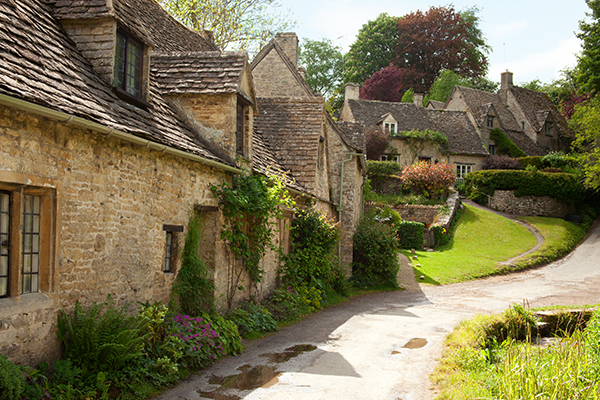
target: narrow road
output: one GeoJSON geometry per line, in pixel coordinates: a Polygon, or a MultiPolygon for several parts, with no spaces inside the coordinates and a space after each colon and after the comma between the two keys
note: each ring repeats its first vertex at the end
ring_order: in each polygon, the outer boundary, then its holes
{"type": "Polygon", "coordinates": [[[282,399],[303,399],[425,400],[434,399],[435,393],[428,377],[437,364],[445,337],[459,321],[480,313],[498,313],[514,302],[526,302],[533,307],[560,304],[569,306],[600,303],[600,224],[597,220],[586,240],[569,256],[546,267],[507,276],[497,276],[482,280],[439,287],[408,285],[408,290],[362,296],[335,307],[331,307],[265,338],[247,343],[247,349],[244,354],[219,361],[200,375],[194,376],[156,398],[161,400],[214,398],[227,400],[282,399]]]}

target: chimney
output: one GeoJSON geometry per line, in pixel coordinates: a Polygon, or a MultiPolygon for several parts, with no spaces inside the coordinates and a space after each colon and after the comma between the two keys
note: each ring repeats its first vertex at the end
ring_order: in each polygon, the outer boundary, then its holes
{"type": "Polygon", "coordinates": [[[287,32],[285,33],[276,33],[275,40],[279,46],[280,46],[296,68],[298,65],[298,38],[295,32],[287,32]]]}
{"type": "Polygon", "coordinates": [[[356,83],[348,83],[344,85],[345,93],[345,100],[358,100],[359,98],[359,91],[360,85],[356,83]]]}
{"type": "Polygon", "coordinates": [[[413,100],[414,104],[418,107],[423,107],[423,102],[424,94],[422,93],[415,93],[417,92],[413,93],[413,100]]]}
{"type": "Polygon", "coordinates": [[[507,70],[505,72],[501,73],[501,90],[508,89],[508,88],[513,86],[513,73],[512,73],[507,70]]]}
{"type": "Polygon", "coordinates": [[[299,67],[298,70],[299,73],[302,77],[303,78],[305,79],[305,68],[301,67],[299,67]]]}

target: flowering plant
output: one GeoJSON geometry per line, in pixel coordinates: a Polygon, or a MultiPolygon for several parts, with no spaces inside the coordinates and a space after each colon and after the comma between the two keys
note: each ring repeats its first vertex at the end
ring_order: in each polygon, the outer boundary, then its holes
{"type": "Polygon", "coordinates": [[[417,194],[423,194],[427,197],[432,198],[440,197],[454,182],[456,178],[452,166],[446,163],[430,164],[424,160],[415,164],[407,166],[402,170],[402,181],[405,187],[417,194]]]}
{"type": "Polygon", "coordinates": [[[176,315],[170,319],[170,327],[169,331],[170,335],[179,339],[183,352],[182,363],[189,368],[202,368],[220,356],[225,355],[223,348],[223,343],[216,330],[212,328],[211,322],[203,317],[191,317],[187,315],[176,315]]]}

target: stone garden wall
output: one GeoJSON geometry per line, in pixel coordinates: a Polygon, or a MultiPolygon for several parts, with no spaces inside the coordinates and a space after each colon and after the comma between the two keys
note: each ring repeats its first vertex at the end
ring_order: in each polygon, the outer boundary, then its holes
{"type": "Polygon", "coordinates": [[[516,197],[512,191],[508,191],[496,190],[493,196],[489,198],[488,206],[493,209],[499,211],[517,215],[527,215],[548,217],[557,218],[565,218],[567,214],[571,214],[575,212],[574,206],[567,205],[547,196],[535,197],[537,196],[528,196],[516,197]]]}

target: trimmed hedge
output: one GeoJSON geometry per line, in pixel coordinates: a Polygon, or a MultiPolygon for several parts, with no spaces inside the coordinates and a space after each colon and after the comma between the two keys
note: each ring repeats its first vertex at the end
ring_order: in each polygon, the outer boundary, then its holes
{"type": "Polygon", "coordinates": [[[399,247],[402,249],[422,249],[422,245],[424,240],[424,231],[425,225],[419,222],[403,221],[398,224],[397,232],[399,247]]]}
{"type": "Polygon", "coordinates": [[[393,229],[391,225],[386,223],[377,221],[364,216],[360,221],[353,238],[353,249],[352,280],[362,285],[389,285],[395,287],[398,285],[396,277],[399,267],[397,256],[397,244],[393,229]]]}
{"type": "Polygon", "coordinates": [[[490,138],[496,143],[497,149],[497,153],[500,155],[508,155],[513,158],[521,157],[525,157],[527,155],[517,146],[500,130],[500,129],[496,128],[490,131],[490,138]]]}
{"type": "Polygon", "coordinates": [[[469,174],[465,178],[465,187],[466,195],[471,199],[476,202],[486,195],[493,195],[495,190],[513,190],[516,197],[527,195],[540,196],[550,196],[556,200],[569,204],[573,204],[584,197],[584,188],[577,175],[562,173],[546,173],[533,171],[513,170],[488,170],[486,171],[475,171],[469,174]]]}
{"type": "Polygon", "coordinates": [[[400,164],[396,162],[392,161],[378,161],[368,160],[367,163],[368,171],[368,175],[398,176],[401,175],[402,168],[400,164]]]}
{"type": "Polygon", "coordinates": [[[528,167],[526,166],[531,165],[539,169],[543,169],[542,156],[531,156],[529,157],[521,157],[520,156],[519,161],[523,167],[528,167]]]}

